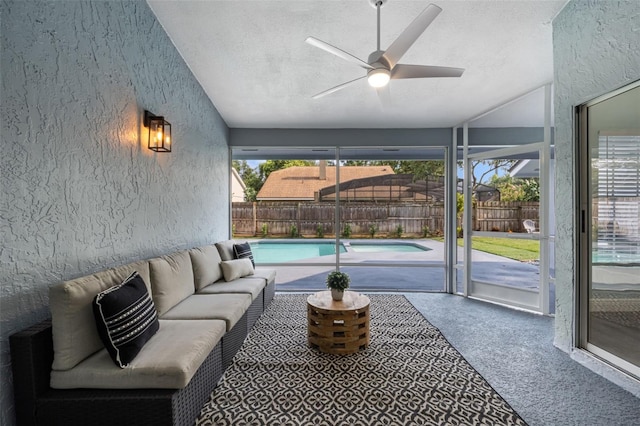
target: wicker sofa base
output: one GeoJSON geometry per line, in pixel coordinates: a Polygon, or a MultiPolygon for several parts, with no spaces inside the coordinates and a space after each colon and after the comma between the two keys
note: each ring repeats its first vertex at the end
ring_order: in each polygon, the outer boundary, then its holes
{"type": "Polygon", "coordinates": [[[276,285],[275,280],[273,281],[267,282],[267,286],[263,289],[264,305],[264,309],[266,309],[270,304],[275,296],[276,289],[276,285]]]}
{"type": "Polygon", "coordinates": [[[18,425],[84,425],[181,426],[193,425],[203,406],[258,318],[274,298],[276,285],[274,281],[270,281],[235,326],[223,336],[184,389],[50,389],[50,375],[53,358],[53,345],[51,321],[46,320],[10,336],[10,343],[16,418],[18,425]]]}
{"type": "Polygon", "coordinates": [[[37,400],[37,412],[38,424],[65,425],[143,425],[192,426],[200,412],[223,373],[221,350],[221,344],[218,344],[203,363],[189,383],[187,387],[178,390],[164,389],[111,390],[97,389],[50,390],[37,400]]]}
{"type": "Polygon", "coordinates": [[[222,343],[222,363],[223,369],[226,369],[231,363],[235,355],[242,345],[249,331],[248,322],[248,313],[245,313],[232,329],[223,335],[221,343],[222,343]]]}
{"type": "Polygon", "coordinates": [[[264,288],[259,295],[252,302],[247,311],[247,320],[248,330],[252,329],[255,323],[261,315],[264,310],[264,288]]]}
{"type": "MultiPolygon", "coordinates": [[[[47,425],[146,426],[182,426],[193,425],[208,397],[242,345],[250,329],[249,316],[261,313],[271,301],[272,297],[266,303],[267,287],[231,330],[227,332],[205,360],[185,389],[75,389],[63,390],[49,388],[51,366],[53,361],[53,348],[51,320],[43,321],[11,336],[10,341],[17,425],[47,425]]],[[[275,282],[271,287],[275,290],[275,282]]]]}
{"type": "Polygon", "coordinates": [[[16,407],[16,416],[19,425],[158,425],[186,426],[193,424],[201,409],[223,373],[221,342],[215,346],[186,387],[182,389],[53,389],[49,387],[49,374],[53,357],[50,321],[46,321],[15,334],[10,338],[16,407]]]}

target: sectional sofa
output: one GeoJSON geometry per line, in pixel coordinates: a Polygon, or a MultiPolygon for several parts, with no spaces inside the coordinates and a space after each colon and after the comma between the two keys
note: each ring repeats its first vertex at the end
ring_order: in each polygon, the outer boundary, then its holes
{"type": "Polygon", "coordinates": [[[16,412],[18,425],[192,425],[208,397],[256,321],[275,295],[275,270],[254,268],[250,250],[238,251],[239,245],[232,239],[110,269],[55,285],[50,290],[51,319],[14,334],[10,339],[16,412]],[[117,346],[116,329],[105,314],[108,302],[121,303],[129,292],[139,291],[143,302],[127,305],[145,312],[137,330],[145,327],[146,336],[131,355],[125,345],[117,346]]]}

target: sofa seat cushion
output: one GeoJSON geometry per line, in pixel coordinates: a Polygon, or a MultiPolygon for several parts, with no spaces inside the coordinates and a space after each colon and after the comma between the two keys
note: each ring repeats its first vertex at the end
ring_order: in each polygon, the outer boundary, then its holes
{"type": "Polygon", "coordinates": [[[96,327],[93,311],[93,300],[97,294],[111,287],[121,284],[133,271],[137,271],[149,289],[150,278],[149,265],[147,261],[141,261],[102,271],[94,274],[63,282],[52,286],[49,291],[49,299],[52,318],[52,327],[54,354],[53,369],[64,370],[71,369],[90,355],[104,348],[96,327]]]}
{"type": "Polygon", "coordinates": [[[213,319],[224,320],[226,323],[226,331],[230,331],[242,317],[252,302],[251,294],[197,294],[189,297],[161,316],[161,319],[172,320],[186,320],[213,319]]]}
{"type": "Polygon", "coordinates": [[[208,246],[200,247],[189,250],[189,253],[191,258],[194,276],[195,288],[196,291],[209,285],[217,281],[223,277],[222,270],[220,265],[221,259],[218,251],[214,244],[208,246]]]}
{"type": "Polygon", "coordinates": [[[226,326],[225,322],[220,320],[200,320],[178,321],[160,320],[159,330],[147,343],[127,368],[120,368],[115,365],[105,349],[94,354],[77,365],[73,369],[64,371],[52,371],[50,383],[52,388],[61,389],[88,388],[109,389],[136,389],[147,388],[170,389],[182,389],[187,385],[202,363],[224,335],[226,326]]]}
{"type": "Polygon", "coordinates": [[[220,281],[203,288],[196,293],[197,295],[206,294],[240,293],[246,293],[251,294],[252,301],[256,299],[266,285],[265,279],[252,277],[239,278],[231,282],[220,281]]]}
{"type": "Polygon", "coordinates": [[[194,276],[191,262],[191,258],[188,251],[182,251],[149,260],[152,295],[153,301],[160,316],[189,296],[195,293],[194,276]]]}
{"type": "Polygon", "coordinates": [[[276,275],[276,270],[267,268],[260,267],[256,267],[254,270],[254,274],[251,276],[254,278],[262,278],[267,281],[265,282],[267,283],[271,283],[275,281],[276,275]]]}

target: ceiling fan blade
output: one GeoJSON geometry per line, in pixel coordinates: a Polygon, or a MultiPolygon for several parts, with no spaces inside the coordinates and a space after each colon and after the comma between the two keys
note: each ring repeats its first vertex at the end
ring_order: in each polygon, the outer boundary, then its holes
{"type": "Polygon", "coordinates": [[[347,87],[367,77],[365,76],[358,78],[339,85],[325,91],[319,93],[311,97],[314,99],[317,99],[326,95],[328,95],[335,92],[347,87]]]}
{"type": "Polygon", "coordinates": [[[373,69],[373,67],[367,63],[352,55],[340,49],[325,42],[320,40],[313,37],[307,37],[305,42],[311,45],[319,48],[339,57],[366,69],[373,69]]]}
{"type": "Polygon", "coordinates": [[[397,64],[391,71],[391,79],[429,78],[446,77],[461,77],[465,69],[451,67],[431,66],[417,65],[397,64]]]}
{"type": "Polygon", "coordinates": [[[386,59],[392,69],[395,65],[418,38],[438,15],[443,10],[439,7],[431,4],[425,8],[398,37],[389,47],[382,56],[386,59]]]}
{"type": "Polygon", "coordinates": [[[384,85],[386,86],[380,87],[375,89],[377,93],[380,104],[383,110],[388,110],[391,106],[391,96],[390,92],[389,85],[384,85]]]}

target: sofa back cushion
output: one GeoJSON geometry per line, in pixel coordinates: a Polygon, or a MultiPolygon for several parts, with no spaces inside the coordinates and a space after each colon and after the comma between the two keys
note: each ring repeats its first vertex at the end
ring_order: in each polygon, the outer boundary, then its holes
{"type": "Polygon", "coordinates": [[[192,249],[189,252],[191,259],[193,270],[195,287],[196,291],[200,290],[205,287],[221,279],[223,274],[220,265],[221,259],[217,248],[213,245],[206,246],[192,249]]]}
{"type": "Polygon", "coordinates": [[[237,242],[233,240],[226,240],[219,242],[215,243],[216,248],[217,248],[222,261],[226,261],[235,259],[234,246],[237,242]]]}
{"type": "Polygon", "coordinates": [[[52,327],[54,354],[53,370],[67,370],[73,368],[80,362],[92,354],[104,348],[97,331],[92,305],[94,299],[97,294],[113,286],[121,284],[133,271],[138,271],[149,289],[150,276],[148,262],[141,261],[64,282],[51,287],[49,293],[52,318],[52,327]]]}
{"type": "Polygon", "coordinates": [[[195,292],[193,268],[192,269],[191,259],[188,251],[182,251],[150,260],[149,264],[151,281],[152,297],[159,316],[161,316],[166,312],[183,300],[195,292]]]}

